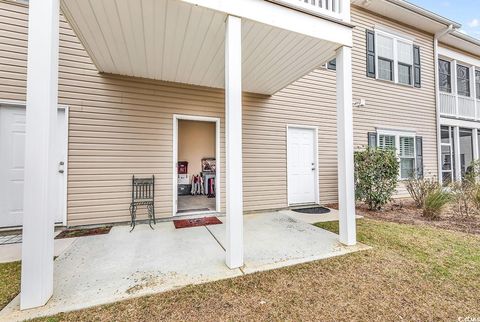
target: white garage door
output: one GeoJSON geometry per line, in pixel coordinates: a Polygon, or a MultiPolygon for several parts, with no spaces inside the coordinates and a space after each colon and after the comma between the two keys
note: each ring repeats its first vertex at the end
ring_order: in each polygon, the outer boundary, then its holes
{"type": "Polygon", "coordinates": [[[316,190],[317,183],[316,180],[316,137],[315,130],[310,128],[302,128],[288,127],[288,134],[287,160],[288,168],[288,198],[289,204],[299,204],[314,203],[317,201],[316,190]]]}
{"type": "MultiPolygon", "coordinates": [[[[25,144],[25,107],[3,106],[0,105],[0,227],[22,226],[23,208],[24,170],[25,144]]],[[[66,149],[66,141],[67,129],[65,119],[65,113],[64,109],[59,109],[56,140],[55,146],[58,148],[56,153],[57,163],[65,162],[67,154],[66,149]]],[[[63,171],[57,172],[58,180],[58,207],[55,212],[55,218],[56,222],[63,222],[65,211],[65,192],[64,175],[63,171]]]]}

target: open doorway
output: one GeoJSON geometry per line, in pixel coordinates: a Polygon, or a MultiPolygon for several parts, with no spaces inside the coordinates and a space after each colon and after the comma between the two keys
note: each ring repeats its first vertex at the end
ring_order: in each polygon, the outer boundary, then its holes
{"type": "Polygon", "coordinates": [[[176,115],[174,118],[174,200],[173,215],[183,215],[215,212],[219,211],[219,129],[220,123],[219,119],[214,118],[190,116],[180,116],[176,115]]]}

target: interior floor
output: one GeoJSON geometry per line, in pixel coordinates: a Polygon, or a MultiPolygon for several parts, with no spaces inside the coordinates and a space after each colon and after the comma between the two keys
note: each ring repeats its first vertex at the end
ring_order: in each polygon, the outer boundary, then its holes
{"type": "Polygon", "coordinates": [[[188,195],[182,195],[178,197],[178,204],[177,213],[187,212],[200,211],[216,211],[216,198],[209,198],[204,195],[194,195],[196,196],[188,195]]]}

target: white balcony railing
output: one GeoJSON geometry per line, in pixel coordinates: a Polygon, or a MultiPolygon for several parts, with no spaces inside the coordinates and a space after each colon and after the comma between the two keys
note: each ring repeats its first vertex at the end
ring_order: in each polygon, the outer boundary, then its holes
{"type": "Polygon", "coordinates": [[[456,111],[456,99],[455,95],[448,93],[441,92],[440,95],[440,113],[444,115],[452,116],[456,116],[457,112],[456,111]]]}
{"type": "Polygon", "coordinates": [[[476,115],[475,106],[475,101],[473,98],[461,96],[458,96],[458,116],[462,118],[475,119],[475,113],[476,115]]]}
{"type": "Polygon", "coordinates": [[[440,114],[446,116],[452,116],[461,118],[466,119],[475,119],[480,120],[480,100],[476,100],[472,98],[454,94],[442,92],[440,94],[440,114]]]}
{"type": "Polygon", "coordinates": [[[304,10],[325,15],[340,19],[342,18],[342,12],[344,6],[350,5],[349,0],[273,0],[276,2],[283,3],[292,7],[297,7],[304,10]]]}

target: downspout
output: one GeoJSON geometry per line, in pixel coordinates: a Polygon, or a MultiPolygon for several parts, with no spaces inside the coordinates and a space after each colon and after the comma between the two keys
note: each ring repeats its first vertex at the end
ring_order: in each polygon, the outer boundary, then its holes
{"type": "Polygon", "coordinates": [[[436,111],[437,145],[437,158],[438,176],[438,180],[441,185],[443,183],[442,168],[442,163],[441,140],[441,129],[440,106],[440,98],[439,79],[439,75],[438,71],[439,65],[438,58],[439,60],[438,49],[438,45],[439,39],[448,34],[452,32],[454,29],[453,25],[449,25],[447,28],[439,32],[434,35],[434,65],[435,69],[434,73],[435,77],[435,85],[436,107],[436,111]]]}

